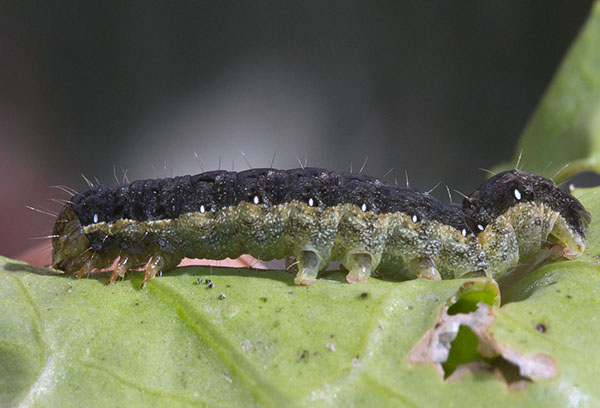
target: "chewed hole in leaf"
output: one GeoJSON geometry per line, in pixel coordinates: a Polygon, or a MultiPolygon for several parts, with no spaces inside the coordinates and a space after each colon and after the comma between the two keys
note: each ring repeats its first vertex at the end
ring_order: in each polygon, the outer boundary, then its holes
{"type": "MultiPolygon", "coordinates": [[[[444,378],[448,378],[456,369],[460,365],[484,359],[477,349],[479,343],[479,339],[467,325],[460,325],[457,333],[455,339],[451,342],[447,360],[442,365],[444,372],[444,378]]],[[[498,293],[497,286],[492,284],[482,285],[481,290],[473,290],[475,285],[463,285],[455,296],[450,301],[454,300],[454,303],[446,310],[447,315],[467,314],[476,311],[480,302],[492,306],[498,303],[498,293]]]]}
{"type": "Polygon", "coordinates": [[[529,378],[521,375],[519,366],[507,360],[500,355],[495,357],[485,357],[478,351],[479,339],[477,336],[468,326],[460,325],[456,338],[451,343],[447,361],[442,364],[445,379],[451,381],[455,381],[468,372],[477,370],[486,371],[496,375],[499,379],[503,379],[511,389],[515,390],[520,389],[532,380],[529,378]]]}
{"type": "Polygon", "coordinates": [[[478,303],[481,302],[492,306],[496,303],[497,293],[492,286],[487,286],[482,290],[474,291],[466,293],[458,298],[453,305],[448,308],[447,315],[454,315],[460,313],[467,313],[474,312],[477,308],[478,303]]]}
{"type": "Polygon", "coordinates": [[[409,356],[411,363],[426,363],[433,364],[439,374],[448,381],[455,381],[470,372],[487,372],[506,384],[512,390],[522,390],[527,383],[540,379],[552,378],[556,373],[556,363],[551,356],[544,354],[527,355],[505,344],[499,343],[488,330],[495,320],[499,301],[497,286],[486,281],[472,281],[464,284],[447,302],[440,312],[438,320],[414,347],[409,356]]]}
{"type": "Polygon", "coordinates": [[[451,342],[447,360],[442,365],[444,372],[444,378],[448,378],[456,369],[459,365],[482,359],[484,358],[477,350],[479,339],[468,326],[460,325],[455,339],[451,342]]]}
{"type": "Polygon", "coordinates": [[[521,375],[519,366],[507,360],[501,356],[497,357],[497,358],[490,362],[490,366],[497,370],[502,376],[511,389],[516,390],[530,382],[532,382],[531,378],[521,375]]]}

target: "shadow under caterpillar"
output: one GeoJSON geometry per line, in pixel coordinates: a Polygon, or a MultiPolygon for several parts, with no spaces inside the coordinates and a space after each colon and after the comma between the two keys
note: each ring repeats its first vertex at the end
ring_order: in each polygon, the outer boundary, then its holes
{"type": "Polygon", "coordinates": [[[348,271],[347,281],[353,283],[365,281],[374,270],[399,272],[410,278],[444,279],[483,275],[498,278],[526,259],[538,256],[572,259],[582,254],[586,245],[585,236],[591,217],[578,200],[558,188],[551,180],[517,169],[497,174],[464,199],[462,206],[443,202],[408,187],[387,184],[378,179],[360,174],[346,174],[315,168],[288,170],[256,169],[240,172],[214,171],[191,176],[136,181],[119,187],[94,185],[74,195],[61,211],[54,226],[53,251],[53,267],[81,277],[97,269],[107,268],[120,258],[110,278],[111,283],[131,269],[146,269],[142,286],[159,272],[175,268],[184,257],[217,259],[232,258],[248,253],[264,261],[292,256],[297,260],[298,272],[293,282],[298,285],[311,285],[330,261],[340,261],[348,271]]]}

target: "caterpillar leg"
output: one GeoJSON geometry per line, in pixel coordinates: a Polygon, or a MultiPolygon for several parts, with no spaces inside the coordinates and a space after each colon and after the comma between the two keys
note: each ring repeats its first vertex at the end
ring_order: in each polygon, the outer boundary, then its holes
{"type": "Polygon", "coordinates": [[[373,260],[372,254],[367,253],[354,253],[347,256],[346,260],[343,263],[344,267],[349,271],[346,277],[347,283],[357,283],[367,281],[372,272],[377,266],[373,260]]]}
{"type": "Polygon", "coordinates": [[[165,266],[166,262],[163,256],[159,254],[153,256],[150,260],[146,266],[143,281],[140,288],[144,288],[147,282],[154,277],[160,272],[161,272],[165,266]]]}
{"type": "Polygon", "coordinates": [[[126,272],[130,269],[132,262],[130,256],[122,256],[116,266],[110,277],[108,284],[112,285],[118,277],[124,278],[126,272]]]}
{"type": "Polygon", "coordinates": [[[324,262],[322,257],[317,252],[309,250],[304,250],[296,257],[297,261],[298,271],[297,275],[294,279],[294,284],[306,286],[314,284],[316,280],[318,272],[324,262]]]}
{"type": "Polygon", "coordinates": [[[94,266],[92,259],[90,259],[83,265],[77,273],[76,276],[79,279],[89,274],[93,270],[94,266]]]}
{"type": "Polygon", "coordinates": [[[441,280],[441,276],[433,260],[429,258],[415,258],[410,261],[408,266],[411,274],[419,278],[433,280],[441,280]]]}
{"type": "Polygon", "coordinates": [[[555,261],[561,259],[561,257],[565,257],[566,259],[570,259],[565,256],[564,252],[564,248],[559,245],[555,245],[550,248],[550,252],[548,256],[548,259],[555,261]]]}

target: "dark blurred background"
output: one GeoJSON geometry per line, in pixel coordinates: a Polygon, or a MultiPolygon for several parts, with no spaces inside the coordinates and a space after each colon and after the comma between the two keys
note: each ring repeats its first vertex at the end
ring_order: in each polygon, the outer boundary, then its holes
{"type": "Polygon", "coordinates": [[[68,197],[51,185],[65,185],[79,190],[86,185],[80,174],[113,186],[126,168],[129,180],[194,173],[218,168],[241,170],[252,167],[269,167],[275,153],[274,167],[284,168],[298,167],[298,161],[342,171],[359,170],[368,155],[364,173],[381,177],[388,173],[384,180],[404,182],[406,169],[412,186],[425,191],[442,181],[436,195],[447,200],[444,185],[469,193],[485,178],[479,167],[488,168],[510,159],[517,139],[567,49],[589,12],[591,1],[383,1],[221,2],[177,1],[70,1],[9,2],[0,7],[0,133],[1,143],[0,254],[14,256],[40,242],[30,238],[51,234],[52,218],[26,209],[25,205],[57,211],[60,205],[48,199],[68,197]]]}

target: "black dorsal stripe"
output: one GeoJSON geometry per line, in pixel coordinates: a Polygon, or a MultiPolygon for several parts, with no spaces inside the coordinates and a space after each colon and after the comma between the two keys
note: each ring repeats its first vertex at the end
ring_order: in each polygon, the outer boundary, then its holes
{"type": "Polygon", "coordinates": [[[446,204],[428,195],[409,188],[385,183],[376,178],[354,173],[346,174],[318,168],[305,168],[288,170],[266,169],[253,169],[241,172],[213,171],[191,176],[136,181],[128,185],[113,188],[102,185],[91,186],[72,198],[73,208],[83,226],[102,221],[112,223],[120,219],[143,221],[177,218],[181,214],[200,211],[201,207],[207,211],[215,210],[245,202],[253,203],[258,196],[259,205],[277,205],[293,201],[310,202],[321,208],[349,203],[376,213],[404,212],[410,216],[415,215],[421,220],[434,220],[461,230],[467,227],[463,213],[459,206],[446,204]]]}

